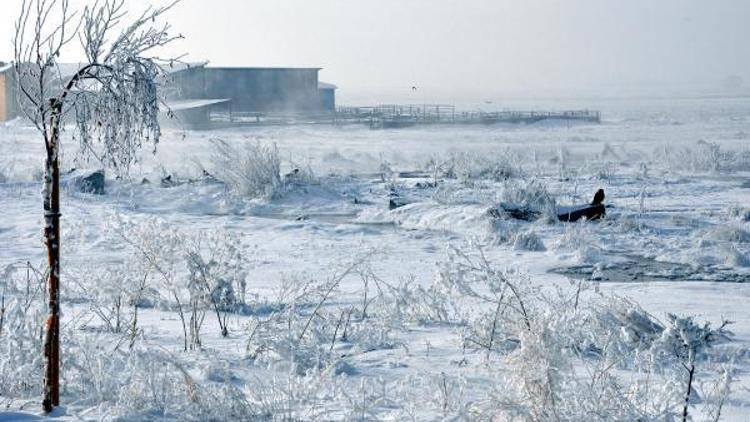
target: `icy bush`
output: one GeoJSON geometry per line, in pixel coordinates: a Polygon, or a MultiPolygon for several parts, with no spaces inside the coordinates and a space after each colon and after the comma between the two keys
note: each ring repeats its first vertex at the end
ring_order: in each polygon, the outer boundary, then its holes
{"type": "Polygon", "coordinates": [[[273,198],[282,194],[284,186],[281,176],[281,162],[276,144],[270,145],[263,144],[259,141],[244,143],[240,148],[220,139],[212,139],[212,153],[210,159],[210,165],[211,173],[217,178],[225,183],[237,194],[251,198],[273,198]]]}
{"type": "MultiPolygon", "coordinates": [[[[321,313],[308,324],[308,315],[295,307],[289,307],[286,311],[262,320],[258,319],[253,324],[247,348],[250,357],[259,362],[272,363],[284,362],[293,363],[300,376],[311,370],[318,370],[337,364],[342,357],[341,353],[336,346],[346,346],[346,356],[374,350],[391,349],[399,345],[391,336],[391,328],[380,320],[354,319],[350,311],[342,309],[337,311],[321,313]]],[[[339,365],[340,370],[346,372],[352,370],[339,365]]]]}
{"type": "Polygon", "coordinates": [[[527,210],[538,213],[549,219],[556,220],[556,202],[554,197],[543,183],[533,179],[529,181],[517,180],[508,180],[503,183],[502,190],[497,201],[504,206],[510,207],[516,209],[527,210]]]}
{"type": "Polygon", "coordinates": [[[189,237],[185,253],[185,260],[189,274],[187,283],[187,287],[190,292],[191,303],[194,308],[211,308],[215,314],[223,337],[228,335],[227,314],[236,310],[240,305],[244,305],[245,295],[245,279],[244,262],[239,241],[230,234],[220,231],[199,232],[189,237]]]}
{"type": "Polygon", "coordinates": [[[697,172],[712,173],[746,171],[750,168],[750,150],[723,150],[718,143],[708,142],[700,140],[692,147],[664,147],[656,150],[654,156],[654,163],[666,165],[667,169],[680,172],[697,172]]]}
{"type": "Polygon", "coordinates": [[[431,173],[435,181],[440,177],[455,178],[464,183],[470,183],[475,180],[484,180],[503,181],[510,178],[523,177],[525,173],[521,165],[520,156],[509,149],[505,149],[496,153],[482,154],[483,155],[462,152],[453,153],[446,159],[431,158],[426,167],[431,173]]]}
{"type": "Polygon", "coordinates": [[[473,315],[464,336],[464,341],[485,348],[490,352],[496,345],[515,341],[509,333],[518,329],[530,328],[532,314],[535,310],[535,299],[539,293],[538,286],[531,285],[527,274],[516,269],[499,268],[488,259],[483,249],[479,244],[473,243],[467,248],[450,248],[447,261],[439,265],[438,281],[458,305],[452,306],[460,310],[456,313],[466,321],[473,315]],[[489,323],[489,330],[483,329],[485,322],[489,323]]]}
{"type": "Polygon", "coordinates": [[[714,228],[706,234],[705,238],[716,241],[736,243],[750,243],[750,232],[742,228],[735,225],[723,225],[714,228]]]}
{"type": "Polygon", "coordinates": [[[424,324],[455,321],[461,318],[458,311],[443,285],[438,282],[433,283],[426,288],[418,283],[415,277],[411,277],[400,278],[397,284],[384,284],[379,296],[374,299],[372,306],[374,315],[386,321],[393,326],[403,326],[408,323],[424,324]]]}
{"type": "Polygon", "coordinates": [[[200,324],[202,320],[203,304],[194,301],[184,273],[186,246],[187,239],[184,234],[160,219],[150,218],[140,221],[127,220],[118,215],[110,223],[108,228],[118,240],[126,244],[137,261],[145,270],[153,285],[158,287],[159,296],[158,300],[164,308],[177,310],[183,330],[184,349],[200,347],[200,324]]]}
{"type": "Polygon", "coordinates": [[[574,261],[581,263],[595,263],[600,261],[601,259],[598,243],[594,236],[592,224],[584,221],[565,225],[563,235],[556,240],[554,244],[554,249],[560,252],[572,253],[574,261]]]}
{"type": "MultiPolygon", "coordinates": [[[[487,399],[471,405],[471,412],[480,419],[565,420],[669,420],[688,413],[695,400],[689,396],[697,383],[697,365],[719,360],[727,362],[735,352],[715,350],[715,346],[727,341],[732,335],[723,328],[713,329],[707,324],[697,325],[692,319],[670,316],[667,324],[662,323],[629,300],[588,291],[591,286],[586,282],[573,283],[574,292],[563,288],[543,289],[522,273],[495,268],[481,250],[476,245],[468,249],[455,249],[441,266],[440,279],[451,292],[450,299],[475,310],[465,321],[461,332],[465,347],[485,350],[488,356],[501,355],[505,364],[497,373],[498,387],[490,392],[487,399]],[[622,377],[617,372],[622,369],[638,372],[634,377],[622,377]]],[[[719,392],[710,404],[716,415],[728,392],[726,369],[699,374],[704,379],[719,379],[719,392]]]]}
{"type": "MultiPolygon", "coordinates": [[[[332,310],[328,303],[344,278],[355,273],[368,271],[368,262],[379,250],[371,249],[355,255],[352,261],[340,270],[335,272],[325,283],[306,282],[290,289],[285,289],[280,297],[290,299],[285,303],[280,303],[273,307],[278,310],[265,317],[258,316],[252,321],[247,347],[249,355],[254,359],[264,362],[291,362],[301,371],[324,368],[336,362],[340,356],[335,347],[344,342],[349,349],[347,354],[360,353],[366,351],[396,347],[399,343],[391,338],[391,326],[380,319],[370,320],[363,309],[356,315],[353,307],[332,310]]],[[[368,304],[365,298],[363,308],[368,304]]]]}
{"type": "Polygon", "coordinates": [[[535,232],[531,231],[527,231],[525,232],[517,233],[513,241],[513,246],[514,250],[519,251],[545,251],[546,248],[543,242],[535,232]]]}
{"type": "Polygon", "coordinates": [[[513,219],[495,218],[491,214],[486,223],[487,230],[487,234],[485,238],[488,242],[495,245],[499,245],[511,242],[514,242],[519,232],[523,230],[520,223],[513,219]]]}
{"type": "Polygon", "coordinates": [[[27,397],[40,391],[43,368],[42,355],[42,343],[43,323],[46,318],[44,277],[38,269],[28,264],[11,264],[0,271],[0,396],[11,397],[27,397]]]}
{"type": "Polygon", "coordinates": [[[536,318],[532,329],[519,332],[519,345],[506,359],[507,366],[503,374],[504,382],[491,393],[487,401],[479,404],[478,410],[485,418],[531,420],[669,420],[675,414],[667,403],[678,403],[680,393],[669,383],[650,382],[644,385],[623,383],[614,373],[608,361],[590,361],[581,359],[573,350],[562,347],[566,339],[565,326],[574,322],[568,314],[561,317],[550,311],[541,314],[536,318]]]}
{"type": "Polygon", "coordinates": [[[571,307],[570,298],[563,295],[547,296],[542,305],[532,316],[530,329],[518,329],[513,335],[517,342],[514,347],[505,350],[506,367],[499,375],[504,382],[476,409],[485,416],[537,420],[651,420],[670,420],[688,412],[686,395],[697,374],[694,370],[695,362],[709,362],[716,354],[710,354],[711,346],[727,336],[723,328],[714,331],[707,325],[695,325],[690,318],[681,319],[670,316],[670,322],[665,326],[633,304],[616,298],[600,296],[588,297],[571,307]],[[617,368],[631,368],[643,375],[632,378],[617,376],[617,368]]]}
{"type": "Polygon", "coordinates": [[[728,209],[728,214],[730,218],[736,219],[743,222],[750,222],[750,208],[741,207],[739,206],[733,206],[728,209]]]}
{"type": "Polygon", "coordinates": [[[103,266],[83,267],[78,270],[73,270],[67,273],[79,290],[80,300],[88,302],[89,309],[98,319],[105,330],[115,333],[120,333],[127,328],[133,338],[137,333],[138,307],[150,307],[158,296],[158,292],[153,288],[148,268],[144,268],[137,259],[130,259],[124,263],[114,264],[103,266]]]}
{"type": "Polygon", "coordinates": [[[720,253],[724,258],[726,264],[735,267],[750,267],[750,257],[740,251],[733,245],[726,245],[725,247],[721,248],[720,253]]]}
{"type": "Polygon", "coordinates": [[[68,336],[66,340],[68,359],[64,361],[65,393],[80,397],[80,404],[96,405],[109,404],[105,419],[124,420],[212,420],[257,420],[260,416],[256,407],[248,401],[244,392],[230,383],[199,383],[190,375],[187,364],[169,353],[152,348],[137,347],[124,350],[112,347],[110,342],[91,336],[68,336]]]}

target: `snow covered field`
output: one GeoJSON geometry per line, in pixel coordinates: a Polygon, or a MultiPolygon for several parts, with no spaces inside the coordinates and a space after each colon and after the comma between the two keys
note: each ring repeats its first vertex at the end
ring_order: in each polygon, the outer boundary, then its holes
{"type": "MultiPolygon", "coordinates": [[[[750,100],[713,98],[518,102],[509,108],[596,108],[604,112],[602,125],[581,125],[547,122],[529,126],[441,127],[379,131],[357,126],[232,129],[203,132],[166,131],[155,156],[147,151],[126,178],[107,173],[106,195],[85,194],[68,187],[63,193],[63,419],[184,420],[188,419],[399,420],[616,420],[681,419],[690,362],[679,341],[709,322],[717,330],[725,319],[733,322],[695,350],[695,378],[689,409],[692,420],[748,420],[750,413],[750,312],[750,129],[750,100]],[[551,207],[589,202],[599,187],[606,191],[607,219],[594,222],[519,221],[487,214],[499,204],[524,205],[548,214],[551,207]],[[236,157],[278,148],[281,177],[261,196],[216,150],[218,140],[236,157]],[[696,317],[692,331],[685,320],[670,321],[669,314],[696,317]],[[406,204],[390,210],[391,198],[406,204]]],[[[4,323],[0,322],[0,408],[0,420],[32,419],[39,411],[43,301],[38,272],[43,272],[40,184],[42,143],[36,130],[15,122],[0,127],[0,294],[4,296],[4,323]]],[[[96,167],[77,160],[76,145],[68,132],[62,169],[96,167]]]]}

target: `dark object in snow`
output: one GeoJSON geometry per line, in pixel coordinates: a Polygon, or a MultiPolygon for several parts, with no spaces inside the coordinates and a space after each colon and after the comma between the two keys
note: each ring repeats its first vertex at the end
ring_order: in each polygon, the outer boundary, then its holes
{"type": "Polygon", "coordinates": [[[399,192],[392,185],[389,189],[389,210],[391,210],[402,207],[412,202],[407,200],[400,196],[399,192]]]}
{"type": "Polygon", "coordinates": [[[605,198],[605,194],[603,189],[600,188],[595,194],[593,200],[592,199],[591,205],[598,205],[602,204],[605,198]]]}
{"type": "Polygon", "coordinates": [[[402,207],[409,204],[410,202],[403,198],[398,197],[394,197],[389,200],[389,210],[391,210],[402,207]]]}
{"type": "Polygon", "coordinates": [[[404,171],[398,173],[398,177],[399,179],[420,178],[425,178],[429,177],[429,174],[425,172],[421,171],[404,171]]]}
{"type": "Polygon", "coordinates": [[[62,181],[63,185],[71,184],[78,192],[102,195],[105,193],[105,173],[103,169],[93,170],[73,170],[67,174],[66,180],[62,181]]]}
{"type": "MultiPolygon", "coordinates": [[[[605,205],[600,204],[598,205],[560,206],[557,209],[556,215],[559,221],[566,222],[574,222],[584,218],[588,220],[598,220],[606,215],[605,205]]],[[[488,211],[489,216],[495,218],[508,218],[526,221],[534,221],[538,219],[542,216],[542,212],[526,207],[520,207],[507,204],[500,204],[499,206],[488,211]]]]}
{"type": "Polygon", "coordinates": [[[498,207],[490,209],[487,214],[494,218],[509,218],[526,221],[534,221],[541,217],[541,213],[526,207],[517,207],[506,204],[500,204],[498,207]]]}
{"type": "Polygon", "coordinates": [[[433,188],[437,187],[437,182],[425,181],[423,182],[416,182],[415,187],[419,189],[424,189],[433,188]]]}
{"type": "Polygon", "coordinates": [[[618,255],[618,262],[602,266],[586,264],[567,267],[552,268],[549,272],[563,275],[575,280],[584,279],[619,282],[640,281],[644,282],[655,281],[673,281],[677,280],[740,283],[747,282],[747,276],[735,269],[712,265],[693,265],[661,261],[636,255],[618,255]]]}
{"type": "Polygon", "coordinates": [[[566,207],[558,207],[557,214],[558,220],[564,222],[574,222],[584,218],[587,220],[598,220],[606,215],[605,205],[599,204],[597,205],[590,205],[566,207]]]}
{"type": "Polygon", "coordinates": [[[141,182],[141,186],[142,185],[150,184],[151,183],[149,179],[144,177],[141,182]]]}
{"type": "Polygon", "coordinates": [[[161,186],[164,187],[172,187],[176,185],[176,184],[172,179],[172,175],[166,175],[168,176],[162,178],[161,181],[161,186]]]}
{"type": "Polygon", "coordinates": [[[300,170],[299,168],[295,168],[290,172],[285,174],[283,178],[284,182],[287,183],[292,183],[298,179],[300,175],[300,170]]]}

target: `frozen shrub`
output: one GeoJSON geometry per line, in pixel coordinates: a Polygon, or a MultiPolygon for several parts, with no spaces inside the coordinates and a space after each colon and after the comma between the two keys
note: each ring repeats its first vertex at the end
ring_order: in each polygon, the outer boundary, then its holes
{"type": "MultiPolygon", "coordinates": [[[[664,403],[678,403],[679,395],[670,383],[649,382],[641,385],[623,383],[613,372],[610,361],[582,360],[573,350],[562,348],[560,342],[565,340],[565,331],[559,332],[559,322],[566,321],[550,312],[540,314],[532,329],[519,332],[519,345],[506,359],[507,366],[502,373],[504,381],[490,395],[487,401],[479,403],[477,411],[485,418],[521,420],[670,420],[674,415],[673,407],[664,403]],[[585,368],[578,373],[577,367],[585,368]]],[[[574,322],[569,319],[564,325],[574,322]]]]}
{"type": "Polygon", "coordinates": [[[227,317],[229,312],[235,311],[240,305],[244,304],[245,288],[245,274],[243,266],[244,262],[239,242],[231,234],[220,231],[200,232],[190,237],[186,245],[185,258],[188,274],[187,287],[190,293],[191,305],[193,309],[211,308],[215,314],[223,337],[228,335],[227,317]]]}
{"type": "Polygon", "coordinates": [[[157,218],[150,218],[139,221],[126,219],[116,214],[108,225],[108,229],[116,239],[128,246],[135,259],[148,275],[153,286],[158,287],[159,296],[158,301],[164,308],[176,310],[182,326],[185,352],[198,344],[193,325],[188,326],[188,317],[198,311],[193,305],[187,284],[181,276],[180,272],[184,264],[186,237],[172,226],[157,218]]]}
{"type": "Polygon", "coordinates": [[[501,205],[515,209],[528,210],[540,214],[549,219],[556,220],[556,202],[554,197],[543,183],[537,180],[523,181],[508,180],[503,183],[502,190],[498,201],[501,205]]]}
{"type": "Polygon", "coordinates": [[[247,347],[249,356],[259,362],[271,363],[286,362],[293,363],[299,375],[304,375],[307,371],[322,369],[334,364],[340,359],[336,344],[343,342],[349,346],[347,355],[382,349],[391,349],[399,344],[391,336],[391,327],[378,320],[353,319],[350,312],[345,310],[322,313],[308,321],[308,315],[299,308],[291,306],[284,311],[262,320],[256,319],[253,325],[247,347]]]}
{"type": "Polygon", "coordinates": [[[725,259],[725,263],[732,266],[737,267],[750,267],[750,257],[736,249],[733,245],[727,245],[721,252],[725,259]]]}
{"type": "Polygon", "coordinates": [[[284,185],[281,176],[281,163],[278,150],[275,144],[271,145],[264,144],[259,141],[244,143],[240,148],[220,139],[212,139],[211,173],[217,178],[225,183],[238,194],[244,196],[252,198],[274,198],[282,194],[284,185]]]}
{"type": "Polygon", "coordinates": [[[673,362],[672,367],[679,373],[684,373],[684,400],[682,408],[682,420],[687,420],[689,412],[689,407],[696,400],[694,390],[697,376],[696,367],[698,362],[710,359],[709,350],[718,344],[727,341],[731,333],[724,329],[729,322],[725,320],[719,328],[713,329],[708,321],[701,324],[696,323],[693,317],[679,317],[669,313],[667,325],[658,341],[654,343],[651,353],[665,363],[673,362]]]}
{"type": "Polygon", "coordinates": [[[423,324],[441,322],[451,322],[461,318],[458,311],[454,306],[454,302],[448,297],[448,293],[438,281],[425,288],[417,282],[415,277],[411,276],[400,279],[398,284],[384,284],[380,295],[375,300],[372,306],[374,314],[379,318],[387,321],[394,326],[402,326],[406,323],[414,323],[423,324]]]}
{"type": "Polygon", "coordinates": [[[364,351],[394,347],[399,344],[390,337],[391,326],[380,321],[368,319],[363,310],[360,316],[354,315],[354,308],[332,310],[326,302],[332,299],[332,293],[338,289],[341,282],[346,276],[361,273],[368,274],[369,260],[378,253],[378,249],[371,249],[358,254],[347,266],[336,272],[324,283],[305,282],[302,288],[291,289],[291,295],[288,290],[279,296],[291,299],[287,302],[276,305],[277,311],[266,317],[256,317],[252,324],[247,346],[248,353],[254,360],[274,362],[283,361],[294,363],[300,372],[313,368],[321,369],[337,361],[335,346],[340,342],[346,342],[351,348],[349,354],[364,351]]]}
{"type": "Polygon", "coordinates": [[[43,370],[42,353],[42,329],[46,314],[45,287],[42,272],[29,264],[13,264],[4,268],[0,274],[0,396],[8,397],[25,398],[35,395],[40,391],[43,370]]]}
{"type": "Polygon", "coordinates": [[[525,232],[517,233],[515,237],[513,242],[513,246],[514,250],[519,251],[545,251],[546,248],[543,242],[535,232],[531,231],[527,231],[525,232]]]}
{"type": "Polygon", "coordinates": [[[251,403],[260,410],[259,414],[264,416],[263,420],[296,421],[335,420],[381,420],[368,412],[382,401],[383,383],[364,379],[356,385],[347,382],[346,376],[337,376],[335,364],[323,369],[311,369],[304,371],[306,375],[298,375],[301,371],[293,364],[282,363],[271,366],[270,374],[253,380],[255,387],[247,391],[251,403]],[[370,417],[361,418],[363,412],[370,417]]]}
{"type": "Polygon", "coordinates": [[[463,153],[452,153],[446,160],[440,160],[436,158],[431,158],[426,167],[431,173],[435,182],[440,177],[455,178],[464,183],[470,183],[475,180],[484,180],[503,181],[510,178],[523,177],[525,173],[520,164],[520,157],[509,149],[493,153],[483,154],[463,153]]]}
{"type": "Polygon", "coordinates": [[[256,420],[260,417],[255,406],[248,401],[245,394],[231,383],[198,382],[190,374],[187,364],[166,352],[139,347],[124,350],[111,347],[111,343],[93,336],[83,336],[79,338],[73,336],[68,339],[70,357],[63,363],[67,394],[76,394],[84,404],[95,405],[108,403],[106,419],[131,420],[185,420],[189,421],[216,420],[256,420]]]}
{"type": "MultiPolygon", "coordinates": [[[[511,334],[517,341],[515,347],[506,350],[506,365],[498,375],[503,381],[487,400],[478,403],[475,410],[484,417],[546,420],[672,420],[681,415],[687,416],[687,406],[690,400],[691,383],[696,383],[695,362],[707,362],[717,357],[709,352],[713,345],[725,341],[729,334],[721,327],[715,330],[706,325],[696,325],[690,318],[682,319],[671,316],[666,327],[632,303],[623,299],[598,295],[583,298],[573,306],[563,290],[554,295],[546,296],[532,316],[530,329],[518,329],[511,334]],[[636,369],[643,375],[632,378],[621,377],[614,371],[618,367],[636,369]]],[[[728,391],[725,385],[722,397],[713,398],[715,412],[728,391]]]]}
{"type": "Polygon", "coordinates": [[[750,167],[750,151],[746,150],[737,151],[729,150],[723,150],[718,143],[708,142],[700,140],[692,147],[664,147],[656,150],[654,156],[654,163],[664,163],[669,170],[688,172],[702,172],[709,173],[728,172],[747,171],[750,167]]]}
{"type": "Polygon", "coordinates": [[[452,306],[461,319],[455,318],[456,322],[469,322],[464,334],[464,342],[484,348],[489,352],[500,345],[515,341],[512,332],[531,328],[532,315],[536,310],[535,302],[539,292],[537,287],[532,285],[527,274],[516,269],[497,268],[488,258],[480,245],[474,243],[465,248],[449,248],[447,261],[439,265],[438,281],[454,303],[452,306]],[[480,315],[469,319],[469,314],[480,315]]]}
{"type": "Polygon", "coordinates": [[[134,337],[137,331],[138,307],[152,306],[154,299],[158,297],[158,293],[151,285],[150,270],[144,267],[135,259],[130,259],[124,263],[108,265],[104,267],[85,267],[68,274],[80,290],[80,300],[88,302],[90,311],[97,316],[105,330],[115,333],[121,333],[127,328],[134,337]]]}
{"type": "Polygon", "coordinates": [[[590,263],[599,259],[599,249],[595,239],[591,224],[584,221],[565,225],[563,235],[555,241],[554,247],[557,251],[573,253],[577,261],[583,263],[590,263]]]}
{"type": "Polygon", "coordinates": [[[728,209],[728,215],[732,218],[739,220],[743,222],[750,222],[750,208],[748,208],[737,206],[733,206],[728,209]]]}
{"type": "Polygon", "coordinates": [[[490,244],[499,245],[514,241],[521,228],[519,223],[513,219],[497,218],[491,215],[487,220],[487,234],[486,239],[490,244]]]}
{"type": "MultiPolygon", "coordinates": [[[[572,292],[562,288],[543,289],[522,273],[494,267],[479,248],[451,250],[448,261],[440,265],[440,279],[454,308],[471,307],[473,313],[461,323],[464,347],[486,350],[488,358],[499,353],[506,363],[496,374],[499,387],[490,392],[488,399],[471,404],[471,413],[481,419],[563,420],[671,420],[687,413],[692,381],[697,383],[696,362],[731,361],[723,351],[713,351],[713,347],[731,337],[723,326],[714,331],[707,324],[697,325],[689,319],[670,317],[669,324],[663,324],[628,299],[588,292],[591,285],[585,282],[571,283],[577,288],[572,292]],[[640,374],[634,377],[622,377],[616,372],[626,368],[640,374]]],[[[715,414],[728,393],[725,369],[721,369],[719,378],[726,381],[713,402],[715,414]]],[[[710,373],[701,375],[705,380],[710,373]]]]}
{"type": "Polygon", "coordinates": [[[706,234],[705,238],[710,240],[737,243],[746,243],[750,242],[750,233],[742,228],[737,226],[722,225],[711,230],[706,234]]]}

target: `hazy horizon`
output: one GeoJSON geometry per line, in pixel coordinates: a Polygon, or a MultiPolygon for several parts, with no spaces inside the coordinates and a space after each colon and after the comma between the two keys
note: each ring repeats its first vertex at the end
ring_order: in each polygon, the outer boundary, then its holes
{"type": "MultiPolygon", "coordinates": [[[[481,100],[502,97],[571,97],[633,95],[688,95],[720,92],[746,94],[750,78],[750,61],[745,44],[750,37],[750,27],[745,22],[750,15],[750,2],[738,0],[714,2],[668,0],[657,2],[642,0],[624,2],[584,0],[574,2],[552,1],[517,2],[482,0],[461,1],[391,0],[368,2],[338,0],[308,1],[301,0],[215,1],[185,0],[166,16],[176,32],[187,37],[170,48],[171,55],[186,51],[188,61],[208,61],[215,66],[322,66],[321,80],[338,85],[340,99],[395,98],[417,101],[444,101],[481,100]],[[732,75],[745,80],[742,89],[727,90],[721,83],[732,75]]],[[[0,46],[0,60],[11,60],[13,27],[22,0],[12,0],[14,4],[0,20],[7,41],[0,46]]],[[[165,5],[166,1],[126,0],[129,9],[134,15],[150,4],[165,5]]],[[[81,58],[75,50],[61,61],[75,61],[81,58]]],[[[82,0],[70,0],[74,8],[89,3],[82,0]]]]}

